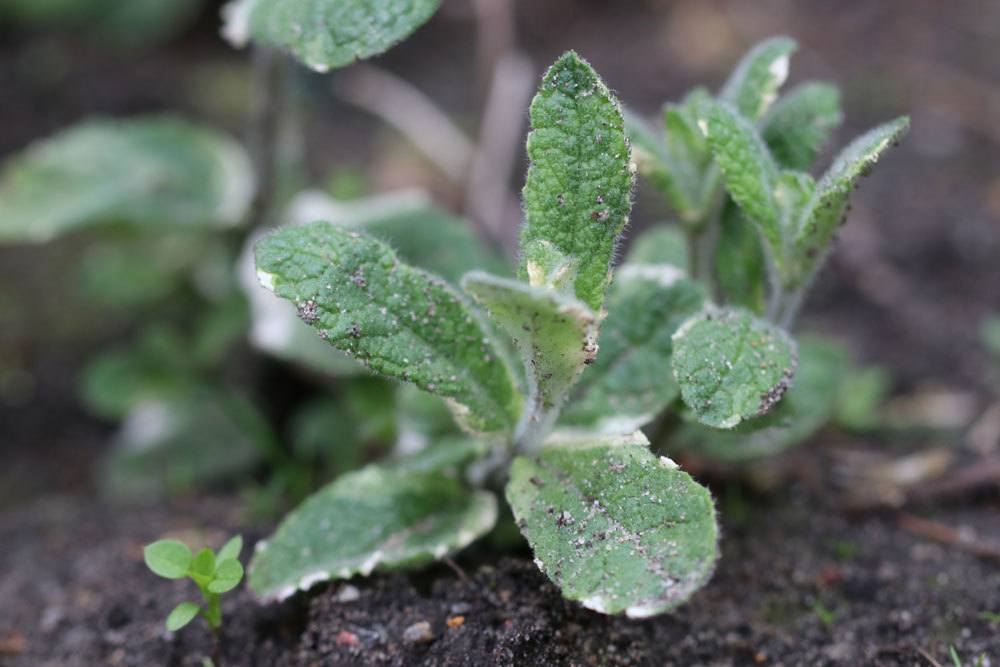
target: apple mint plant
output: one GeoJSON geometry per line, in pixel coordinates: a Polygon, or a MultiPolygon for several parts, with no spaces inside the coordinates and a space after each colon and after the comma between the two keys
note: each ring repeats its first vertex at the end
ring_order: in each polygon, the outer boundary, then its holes
{"type": "Polygon", "coordinates": [[[239,559],[243,544],[242,536],[231,538],[217,553],[207,547],[194,554],[186,544],[177,540],[165,539],[154,542],[144,547],[144,559],[147,566],[154,574],[169,579],[189,578],[197,587],[202,597],[202,603],[186,601],[179,604],[172,610],[166,621],[166,629],[172,632],[183,628],[200,615],[205,621],[213,633],[217,635],[222,625],[221,595],[236,588],[243,579],[244,571],[239,559]]]}
{"type": "Polygon", "coordinates": [[[671,336],[672,350],[665,347],[684,407],[685,423],[661,444],[717,459],[737,461],[771,455],[810,436],[833,416],[848,357],[835,343],[812,335],[796,343],[789,333],[801,305],[834,242],[837,229],[846,220],[851,192],[887,149],[898,141],[909,125],[905,116],[880,126],[852,141],[818,180],[806,172],[842,118],[837,88],[827,83],[807,82],[779,98],[796,44],[789,38],[769,38],[749,51],[715,97],[700,87],[663,110],[663,133],[654,132],[640,119],[630,114],[628,124],[640,172],[666,200],[675,215],[675,225],[657,227],[638,238],[623,271],[633,263],[665,261],[685,270],[714,302],[682,324],[671,336]]]}
{"type": "Polygon", "coordinates": [[[388,245],[367,233],[322,221],[282,228],[258,241],[256,255],[260,284],[294,304],[300,318],[315,329],[319,337],[383,375],[398,379],[444,399],[466,435],[432,442],[423,450],[341,476],[286,517],[272,537],[258,545],[249,572],[250,587],[263,599],[281,599],[326,580],[441,559],[491,530],[498,516],[494,485],[505,483],[505,497],[542,570],[572,599],[600,612],[646,617],[678,606],[710,577],[717,555],[717,527],[711,495],[668,459],[652,454],[633,414],[628,433],[607,434],[589,426],[603,392],[647,413],[645,392],[658,390],[653,378],[639,377],[635,387],[609,367],[596,377],[589,411],[577,412],[578,427],[558,420],[586,368],[600,363],[599,340],[609,334],[618,363],[637,364],[626,338],[665,329],[703,307],[704,295],[675,269],[655,266],[632,270],[625,281],[613,281],[611,262],[630,213],[635,171],[618,101],[588,64],[570,51],[550,67],[532,104],[528,152],[531,163],[524,191],[525,222],[517,278],[480,271],[465,273],[458,285],[402,261],[388,245]],[[639,295],[649,295],[660,309],[653,312],[639,295]]]}

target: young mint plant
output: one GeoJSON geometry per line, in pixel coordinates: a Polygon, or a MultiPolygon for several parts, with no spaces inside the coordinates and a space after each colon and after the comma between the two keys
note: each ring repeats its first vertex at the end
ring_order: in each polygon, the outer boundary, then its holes
{"type": "Polygon", "coordinates": [[[300,318],[324,340],[378,372],[443,398],[466,435],[437,437],[421,451],[343,475],[288,515],[271,538],[259,544],[249,570],[249,587],[264,599],[280,599],[323,581],[443,558],[491,530],[497,518],[496,487],[502,484],[517,524],[534,550],[539,567],[572,599],[603,613],[645,617],[677,607],[710,577],[717,554],[717,529],[712,496],[671,461],[653,454],[638,430],[681,390],[669,378],[669,353],[677,327],[704,305],[705,296],[679,270],[663,265],[640,265],[622,272],[622,282],[613,281],[612,259],[630,213],[635,171],[619,103],[590,65],[570,51],[549,69],[531,106],[530,166],[524,191],[525,217],[517,279],[477,269],[460,278],[461,290],[444,278],[407,264],[383,242],[356,226],[319,222],[282,228],[257,242],[256,259],[260,284],[293,304],[300,318]],[[612,357],[603,362],[599,339],[607,333],[612,357]]]}
{"type": "Polygon", "coordinates": [[[177,540],[159,540],[144,547],[144,559],[147,566],[153,573],[168,579],[189,578],[197,585],[202,597],[202,603],[186,601],[179,604],[172,610],[166,621],[167,630],[173,632],[186,626],[200,614],[214,634],[218,634],[222,624],[221,595],[235,588],[243,580],[244,570],[239,559],[243,544],[242,537],[236,536],[229,540],[217,553],[208,548],[203,548],[195,556],[187,545],[177,540]]]}

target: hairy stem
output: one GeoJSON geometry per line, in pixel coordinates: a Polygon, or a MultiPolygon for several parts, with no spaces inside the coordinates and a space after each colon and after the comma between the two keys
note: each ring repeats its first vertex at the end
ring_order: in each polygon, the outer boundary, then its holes
{"type": "Polygon", "coordinates": [[[253,229],[267,225],[272,214],[277,187],[278,155],[282,120],[287,110],[288,59],[283,55],[266,47],[255,47],[253,56],[254,88],[254,108],[252,114],[249,141],[255,169],[256,189],[249,215],[249,227],[253,229]]]}

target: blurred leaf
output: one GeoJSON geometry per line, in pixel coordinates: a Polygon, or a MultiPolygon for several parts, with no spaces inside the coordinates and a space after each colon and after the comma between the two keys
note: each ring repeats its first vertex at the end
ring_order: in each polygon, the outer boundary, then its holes
{"type": "Polygon", "coordinates": [[[96,41],[133,48],[147,49],[165,40],[191,24],[204,4],[204,0],[4,0],[0,5],[0,22],[8,21],[32,27],[75,28],[96,41]]]}
{"type": "Polygon", "coordinates": [[[107,494],[116,498],[151,502],[166,495],[188,491],[198,487],[234,479],[246,475],[266,459],[276,446],[270,429],[251,403],[240,396],[206,388],[171,399],[145,401],[136,405],[128,415],[116,438],[115,445],[102,465],[101,486],[107,494]]]}
{"type": "Polygon", "coordinates": [[[625,260],[625,264],[666,264],[674,266],[685,272],[688,270],[687,243],[686,236],[678,226],[659,224],[645,231],[634,240],[625,260]]]}
{"type": "Polygon", "coordinates": [[[841,386],[837,407],[837,424],[843,428],[857,432],[870,432],[878,428],[882,422],[880,411],[888,396],[892,385],[892,380],[888,372],[881,368],[876,367],[852,368],[846,370],[841,386]]]}
{"type": "Polygon", "coordinates": [[[1000,361],[1000,314],[990,313],[982,322],[980,328],[980,339],[985,348],[1000,361]]]}
{"type": "Polygon", "coordinates": [[[236,0],[224,9],[227,22],[224,32],[235,45],[242,46],[251,38],[261,43],[280,47],[290,52],[305,65],[318,72],[339,68],[383,52],[407,37],[430,18],[437,10],[440,0],[281,0],[236,0]]]}
{"type": "Polygon", "coordinates": [[[242,221],[252,193],[253,181],[249,160],[240,146],[221,134],[173,118],[148,117],[129,120],[90,120],[33,145],[9,161],[0,176],[0,242],[42,242],[91,224],[112,223],[158,228],[176,226],[232,226],[242,221]]]}
{"type": "Polygon", "coordinates": [[[88,362],[82,376],[81,387],[82,397],[87,407],[100,416],[115,419],[123,418],[137,405],[145,401],[178,399],[195,388],[199,381],[197,372],[191,362],[185,340],[168,327],[152,326],[143,332],[133,345],[104,352],[88,362]]]}
{"type": "Polygon", "coordinates": [[[836,87],[826,83],[810,82],[798,86],[777,101],[761,122],[762,135],[777,162],[784,167],[804,171],[808,170],[835,128],[841,123],[843,116],[840,107],[840,94],[836,87]]]}

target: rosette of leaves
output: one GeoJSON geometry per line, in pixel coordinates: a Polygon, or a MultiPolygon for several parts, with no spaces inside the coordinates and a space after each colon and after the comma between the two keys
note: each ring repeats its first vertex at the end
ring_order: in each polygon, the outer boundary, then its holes
{"type": "Polygon", "coordinates": [[[326,580],[420,564],[449,555],[492,529],[497,517],[496,485],[505,483],[505,497],[542,570],[571,598],[599,612],[644,617],[677,607],[710,577],[717,555],[717,527],[711,494],[668,459],[654,456],[639,428],[681,391],[661,364],[681,322],[704,307],[704,294],[675,268],[660,264],[633,265],[613,281],[612,258],[630,213],[635,170],[619,104],[589,64],[570,51],[549,69],[531,106],[530,164],[523,196],[526,217],[516,278],[478,270],[466,273],[457,287],[440,276],[413,266],[365,229],[321,222],[282,228],[257,242],[256,261],[260,284],[288,301],[321,339],[374,370],[444,399],[463,436],[427,436],[423,449],[343,475],[289,514],[270,538],[259,544],[249,571],[250,586],[262,599],[281,599],[326,580]],[[611,359],[603,364],[605,339],[611,359]]]}

